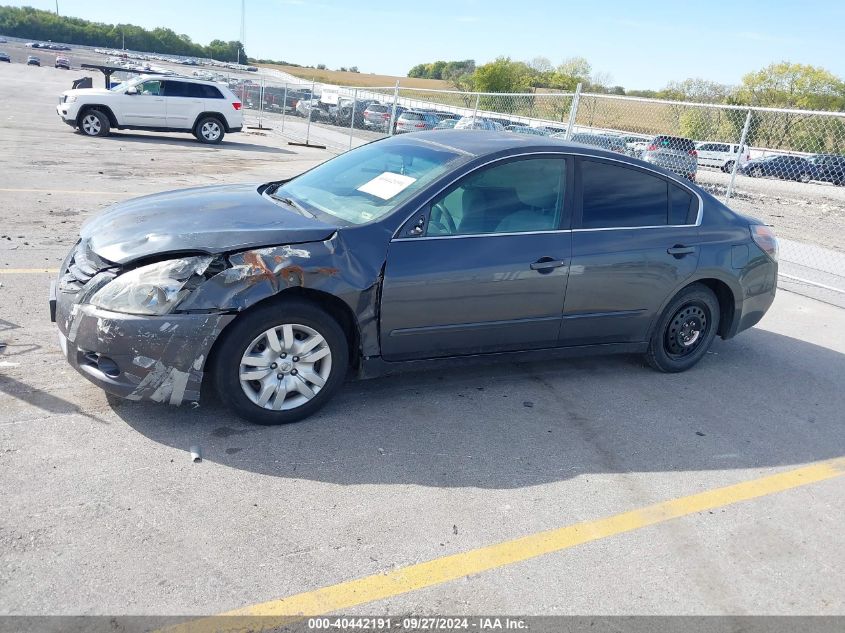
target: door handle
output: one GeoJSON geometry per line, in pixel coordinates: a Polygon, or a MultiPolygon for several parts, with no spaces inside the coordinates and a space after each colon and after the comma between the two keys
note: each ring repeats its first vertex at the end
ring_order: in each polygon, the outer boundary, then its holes
{"type": "Polygon", "coordinates": [[[550,257],[544,257],[530,264],[531,269],[545,274],[550,272],[555,268],[564,267],[568,265],[568,261],[564,260],[555,260],[550,257]]]}
{"type": "Polygon", "coordinates": [[[681,257],[685,255],[694,253],[696,249],[693,247],[689,247],[681,245],[676,245],[667,249],[667,253],[677,257],[681,257]]]}

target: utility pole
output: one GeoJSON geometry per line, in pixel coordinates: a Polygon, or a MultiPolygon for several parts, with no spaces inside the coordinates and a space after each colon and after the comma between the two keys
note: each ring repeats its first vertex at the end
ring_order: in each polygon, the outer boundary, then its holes
{"type": "Polygon", "coordinates": [[[56,9],[56,15],[59,16],[58,0],[55,1],[56,9]]]}
{"type": "MultiPolygon", "coordinates": [[[[245,53],[245,0],[242,0],[241,15],[240,47],[238,51],[238,63],[240,63],[240,51],[244,50],[245,53]]],[[[248,63],[248,60],[244,58],[244,63],[248,63]]]]}

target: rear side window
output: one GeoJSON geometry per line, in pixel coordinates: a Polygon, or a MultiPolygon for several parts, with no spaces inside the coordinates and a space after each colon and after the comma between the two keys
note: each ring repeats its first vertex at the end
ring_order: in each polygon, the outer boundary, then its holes
{"type": "Polygon", "coordinates": [[[686,190],[676,185],[669,183],[669,225],[681,225],[694,224],[697,218],[698,204],[698,199],[686,190]]]}
{"type": "Polygon", "coordinates": [[[202,84],[184,83],[186,96],[192,98],[215,99],[223,98],[219,90],[213,86],[202,84]]]}
{"type": "Polygon", "coordinates": [[[582,228],[616,228],[666,225],[668,208],[668,183],[664,180],[634,168],[630,168],[589,160],[581,160],[582,201],[582,228]]]}

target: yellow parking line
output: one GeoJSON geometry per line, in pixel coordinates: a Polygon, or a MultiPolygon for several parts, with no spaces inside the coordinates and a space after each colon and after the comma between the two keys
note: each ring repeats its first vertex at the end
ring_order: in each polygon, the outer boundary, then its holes
{"type": "Polygon", "coordinates": [[[5,268],[0,270],[0,275],[5,274],[30,274],[45,273],[56,274],[59,272],[58,269],[48,268],[5,268]]]}
{"type": "MultiPolygon", "coordinates": [[[[409,566],[242,608],[222,614],[226,616],[242,616],[225,622],[226,632],[256,630],[275,625],[266,616],[279,618],[278,623],[289,623],[293,619],[335,612],[428,587],[566,549],[582,544],[665,522],[674,519],[792,489],[845,475],[845,456],[784,472],[663,502],[604,518],[550,530],[409,566]]],[[[171,633],[195,633],[217,630],[223,623],[213,617],[188,621],[165,630],[171,633]]]]}
{"type": "Polygon", "coordinates": [[[144,194],[131,192],[107,191],[77,190],[64,190],[42,189],[14,188],[0,188],[0,192],[15,193],[63,194],[80,195],[103,195],[126,196],[138,196],[144,194]]]}

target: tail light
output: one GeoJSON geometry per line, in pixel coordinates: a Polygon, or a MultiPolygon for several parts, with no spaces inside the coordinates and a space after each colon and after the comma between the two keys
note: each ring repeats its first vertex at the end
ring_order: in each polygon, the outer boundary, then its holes
{"type": "Polygon", "coordinates": [[[697,157],[698,154],[697,150],[693,149],[692,149],[688,151],[688,153],[690,156],[697,157]]]}
{"type": "Polygon", "coordinates": [[[242,106],[242,104],[243,103],[235,101],[237,102],[232,102],[232,105],[234,109],[238,111],[241,110],[242,106]]]}
{"type": "Polygon", "coordinates": [[[418,123],[413,127],[418,128],[424,128],[425,126],[425,124],[423,123],[418,123]]]}
{"type": "Polygon", "coordinates": [[[390,118],[390,114],[385,112],[383,115],[382,114],[384,120],[388,120],[390,118]]]}
{"type": "Polygon", "coordinates": [[[755,224],[750,226],[751,236],[755,244],[769,256],[772,260],[777,261],[778,257],[778,244],[777,239],[772,228],[768,226],[755,224]]]}
{"type": "Polygon", "coordinates": [[[658,149],[656,144],[649,144],[647,148],[647,151],[655,151],[658,149]]]}

